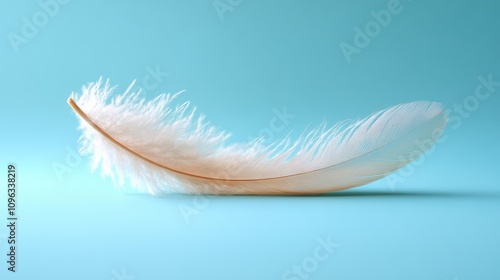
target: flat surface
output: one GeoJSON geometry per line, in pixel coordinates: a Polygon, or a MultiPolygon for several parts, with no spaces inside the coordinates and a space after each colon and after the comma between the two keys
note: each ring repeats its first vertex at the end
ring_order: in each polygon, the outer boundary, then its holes
{"type": "Polygon", "coordinates": [[[333,279],[500,280],[500,182],[499,174],[500,64],[499,1],[375,1],[241,1],[233,0],[187,1],[183,0],[108,2],[93,0],[83,1],[43,0],[39,1],[0,1],[0,79],[2,87],[0,103],[0,279],[97,279],[109,280],[184,279],[333,279]],[[126,184],[124,190],[115,189],[111,180],[90,172],[89,159],[78,154],[78,119],[66,102],[70,94],[102,76],[121,92],[135,79],[134,90],[141,89],[148,100],[163,92],[186,91],[177,98],[179,102],[189,101],[213,124],[234,134],[229,143],[246,141],[262,135],[268,144],[291,133],[292,138],[325,120],[329,124],[366,115],[400,103],[422,100],[437,101],[450,109],[450,124],[439,144],[416,162],[389,177],[366,186],[331,195],[304,197],[197,197],[178,195],[159,198],[136,193],[126,184]],[[7,165],[15,162],[18,172],[17,273],[7,272],[7,165]]]}
{"type": "MultiPolygon", "coordinates": [[[[430,190],[372,190],[368,187],[326,195],[305,197],[229,197],[177,195],[161,198],[144,195],[109,192],[98,196],[92,193],[74,190],[55,194],[48,188],[43,198],[21,195],[19,246],[19,273],[7,279],[29,279],[33,277],[61,279],[131,279],[125,276],[133,276],[137,279],[298,279],[286,273],[296,265],[302,268],[303,275],[316,279],[494,279],[500,278],[498,263],[500,256],[499,228],[500,192],[465,192],[430,190]],[[317,239],[332,242],[332,252],[320,251],[321,260],[314,261],[316,248],[322,244],[317,239]]],[[[37,184],[23,179],[25,187],[37,184]]],[[[90,186],[78,185],[82,189],[90,186]]]]}

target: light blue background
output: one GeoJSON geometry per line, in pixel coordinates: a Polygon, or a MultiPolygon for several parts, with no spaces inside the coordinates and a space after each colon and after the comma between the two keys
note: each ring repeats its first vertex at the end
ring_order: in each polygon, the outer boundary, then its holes
{"type": "MultiPolygon", "coordinates": [[[[452,110],[454,105],[473,101],[479,75],[500,82],[500,5],[495,1],[401,1],[402,10],[348,63],[339,46],[343,42],[353,44],[355,27],[364,28],[373,18],[369,11],[387,9],[388,1],[219,1],[233,7],[219,15],[212,1],[69,1],[58,8],[22,45],[11,44],[12,33],[22,36],[25,21],[43,20],[43,4],[50,1],[0,1],[0,74],[2,86],[0,108],[0,179],[4,182],[8,162],[18,165],[19,191],[18,273],[6,272],[6,227],[0,227],[0,279],[126,279],[127,275],[137,279],[282,279],[283,273],[312,256],[319,238],[330,238],[341,246],[309,275],[309,279],[500,279],[499,124],[500,86],[465,118],[452,111],[455,121],[445,133],[445,140],[419,165],[403,174],[401,181],[392,186],[386,179],[342,193],[315,197],[197,197],[178,195],[160,198],[114,189],[110,181],[88,171],[88,159],[77,156],[78,121],[65,101],[71,92],[103,75],[122,91],[136,78],[138,86],[147,86],[146,95],[149,99],[159,93],[186,90],[178,102],[189,100],[215,125],[234,134],[232,142],[266,134],[269,142],[325,120],[330,123],[362,116],[399,103],[420,100],[439,101],[452,110]],[[269,134],[270,122],[283,107],[296,117],[281,130],[269,134]],[[196,208],[196,214],[185,218],[179,209],[196,208]],[[155,79],[148,78],[157,67],[163,73],[155,79]]],[[[6,184],[2,183],[0,210],[0,217],[6,216],[6,184]]]]}

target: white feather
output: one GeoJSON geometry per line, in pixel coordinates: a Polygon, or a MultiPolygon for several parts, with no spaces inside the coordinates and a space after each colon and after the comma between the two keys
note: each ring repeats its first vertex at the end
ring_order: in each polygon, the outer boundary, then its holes
{"type": "Polygon", "coordinates": [[[163,94],[148,103],[140,96],[140,92],[131,92],[132,84],[124,94],[111,97],[113,89],[107,81],[104,85],[101,80],[84,87],[81,96],[74,93],[68,102],[82,118],[80,128],[83,132],[81,139],[82,153],[92,155],[93,170],[99,167],[104,175],[112,177],[121,187],[127,177],[134,188],[154,194],[162,194],[176,192],[198,194],[302,194],[331,192],[362,185],[381,178],[402,167],[425,152],[439,137],[447,123],[446,113],[440,104],[429,102],[415,102],[396,106],[376,113],[364,119],[338,124],[329,129],[322,125],[293,142],[289,138],[266,147],[261,138],[246,144],[226,144],[229,134],[210,125],[190,107],[188,102],[173,107],[172,101],[178,94],[163,94]]]}

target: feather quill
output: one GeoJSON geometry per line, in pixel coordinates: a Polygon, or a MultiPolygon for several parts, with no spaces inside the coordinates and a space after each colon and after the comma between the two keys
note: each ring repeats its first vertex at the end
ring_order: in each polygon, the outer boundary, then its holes
{"type": "Polygon", "coordinates": [[[264,145],[262,138],[243,144],[226,144],[230,134],[219,130],[205,121],[203,115],[198,115],[188,102],[173,106],[173,100],[178,94],[162,94],[149,102],[142,98],[140,90],[132,93],[133,82],[123,94],[112,97],[114,88],[100,80],[83,87],[81,94],[73,93],[67,101],[80,118],[81,139],[81,153],[92,156],[92,170],[100,168],[104,176],[109,176],[121,187],[127,179],[134,188],[156,195],[171,193],[212,194],[311,194],[337,191],[366,184],[384,177],[425,153],[443,132],[447,122],[447,114],[439,103],[421,101],[398,105],[375,113],[363,119],[340,123],[328,129],[324,124],[304,134],[295,142],[288,138],[270,145],[264,145]]]}

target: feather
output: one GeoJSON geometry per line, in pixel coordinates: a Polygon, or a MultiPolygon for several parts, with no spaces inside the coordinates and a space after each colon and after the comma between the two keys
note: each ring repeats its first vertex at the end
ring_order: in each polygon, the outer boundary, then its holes
{"type": "Polygon", "coordinates": [[[281,141],[268,145],[260,138],[248,143],[226,144],[230,134],[220,130],[205,121],[188,102],[174,106],[173,101],[178,94],[162,94],[150,101],[146,101],[141,95],[141,91],[132,92],[133,82],[123,94],[112,97],[113,88],[100,80],[82,88],[82,94],[73,93],[67,101],[80,118],[80,127],[82,134],[80,141],[82,154],[92,155],[92,172],[99,167],[103,175],[111,177],[118,186],[122,186],[127,178],[134,188],[154,195],[173,193],[208,194],[311,194],[337,191],[366,184],[384,177],[425,153],[439,138],[447,124],[447,113],[439,103],[421,101],[398,105],[375,113],[363,119],[340,123],[330,128],[324,124],[304,134],[296,141],[291,141],[288,137],[281,141]]]}

